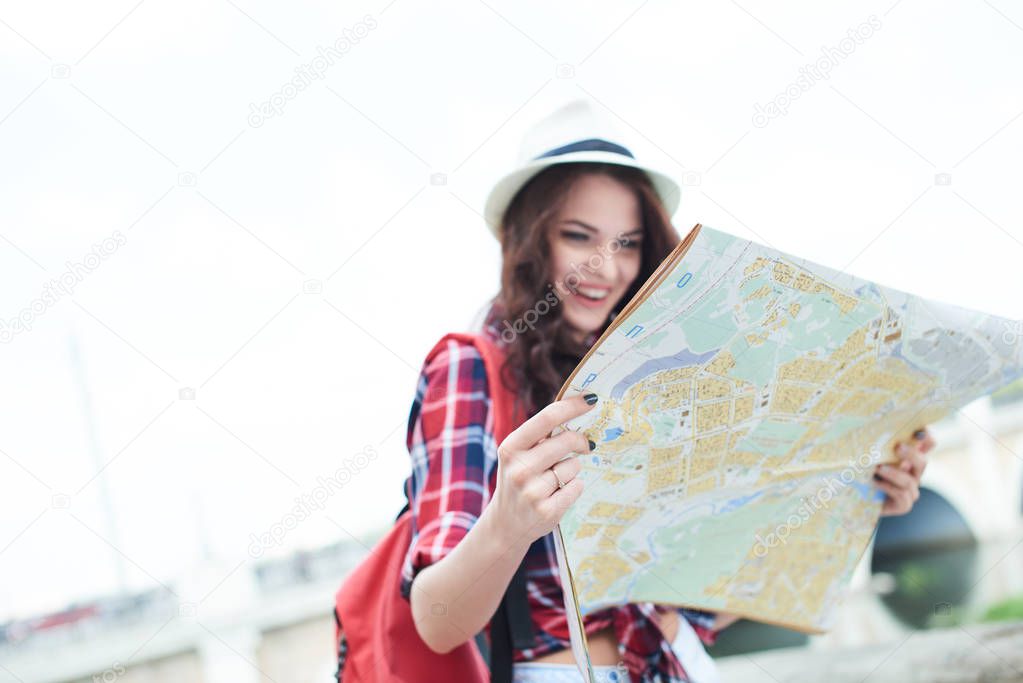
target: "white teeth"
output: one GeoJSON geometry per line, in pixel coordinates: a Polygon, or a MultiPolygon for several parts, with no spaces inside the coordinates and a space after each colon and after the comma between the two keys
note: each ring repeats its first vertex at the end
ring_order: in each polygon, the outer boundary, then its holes
{"type": "Polygon", "coordinates": [[[584,287],[579,287],[578,291],[585,296],[592,299],[604,299],[608,294],[608,290],[598,289],[592,289],[584,287]]]}

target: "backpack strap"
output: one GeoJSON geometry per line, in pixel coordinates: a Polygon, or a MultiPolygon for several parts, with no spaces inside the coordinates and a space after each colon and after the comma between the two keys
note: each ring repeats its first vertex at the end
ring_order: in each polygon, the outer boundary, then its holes
{"type": "MultiPolygon", "coordinates": [[[[492,683],[512,683],[513,650],[534,648],[534,631],[529,609],[524,560],[514,574],[491,621],[489,647],[479,649],[490,670],[492,683]]],[[[505,384],[502,374],[505,355],[502,349],[484,333],[475,334],[453,333],[444,337],[472,343],[481,355],[486,369],[488,389],[491,397],[491,409],[494,415],[494,438],[497,443],[501,442],[528,417],[524,413],[514,390],[505,384]]]]}
{"type": "MultiPolygon", "coordinates": [[[[489,665],[492,683],[512,683],[513,653],[515,649],[526,649],[534,647],[534,632],[528,602],[525,561],[523,561],[513,575],[492,621],[489,654],[489,665]]],[[[484,334],[476,335],[475,342],[484,360],[487,370],[488,385],[492,399],[492,408],[495,412],[494,439],[499,443],[525,419],[524,414],[514,412],[519,408],[516,394],[505,385],[501,372],[505,354],[484,334]]]]}
{"type": "Polygon", "coordinates": [[[491,623],[491,643],[488,662],[492,683],[512,683],[513,675],[513,649],[527,649],[534,646],[534,632],[528,605],[525,574],[525,563],[523,562],[516,571],[506,591],[491,623]]]}

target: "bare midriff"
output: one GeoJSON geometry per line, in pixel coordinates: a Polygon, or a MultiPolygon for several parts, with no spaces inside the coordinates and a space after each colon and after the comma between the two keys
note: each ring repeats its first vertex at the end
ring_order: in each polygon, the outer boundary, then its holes
{"type": "MultiPolygon", "coordinates": [[[[610,626],[587,636],[587,641],[592,664],[596,666],[614,666],[619,663],[618,644],[613,627],[610,626]]],[[[673,642],[677,632],[679,614],[677,610],[670,610],[664,613],[660,613],[660,626],[663,633],[668,642],[673,642]]],[[[539,663],[557,663],[574,664],[574,659],[570,648],[546,654],[531,660],[539,663]]]]}

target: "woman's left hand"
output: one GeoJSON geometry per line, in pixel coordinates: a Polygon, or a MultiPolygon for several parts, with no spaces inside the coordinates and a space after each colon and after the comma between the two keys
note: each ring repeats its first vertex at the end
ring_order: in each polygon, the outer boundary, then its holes
{"type": "Polygon", "coordinates": [[[912,440],[907,443],[895,443],[895,453],[901,459],[897,465],[879,465],[874,476],[874,485],[885,493],[886,497],[882,510],[882,516],[892,516],[903,515],[910,511],[919,496],[920,480],[927,463],[925,455],[934,448],[936,442],[925,427],[914,432],[912,440]]]}

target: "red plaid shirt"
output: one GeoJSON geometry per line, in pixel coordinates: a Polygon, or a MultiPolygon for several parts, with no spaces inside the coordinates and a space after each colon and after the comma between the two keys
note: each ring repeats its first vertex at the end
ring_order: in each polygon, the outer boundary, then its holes
{"type": "MultiPolygon", "coordinates": [[[[412,473],[404,485],[413,515],[413,537],[402,570],[401,593],[408,600],[412,580],[418,571],[445,556],[469,531],[492,496],[489,483],[498,462],[485,366],[474,346],[452,340],[421,372],[408,423],[407,444],[412,461],[412,473]]],[[[656,613],[676,609],[688,620],[703,643],[712,644],[717,634],[712,627],[716,615],[706,612],[644,603],[604,609],[586,616],[583,623],[588,634],[614,625],[623,659],[631,674],[641,681],[686,681],[686,674],[654,620],[656,613]]],[[[513,661],[528,661],[542,655],[569,647],[566,616],[552,533],[533,541],[525,557],[528,598],[535,636],[534,647],[513,652],[513,661]]],[[[498,335],[495,329],[487,326],[486,330],[494,339],[498,335]]]]}

